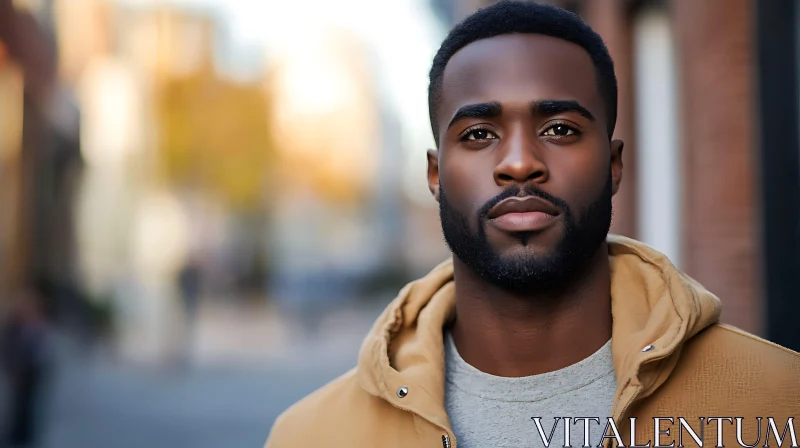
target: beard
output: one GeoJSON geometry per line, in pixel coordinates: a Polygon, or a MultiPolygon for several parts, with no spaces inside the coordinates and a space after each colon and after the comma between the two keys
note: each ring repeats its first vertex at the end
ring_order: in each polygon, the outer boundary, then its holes
{"type": "MultiPolygon", "coordinates": [[[[445,241],[453,255],[480,277],[496,287],[512,292],[552,292],[566,288],[582,274],[597,251],[605,241],[610,229],[612,214],[612,179],[610,169],[608,179],[596,199],[576,215],[565,201],[542,191],[532,185],[510,187],[480,207],[474,222],[478,231],[472,231],[468,218],[453,208],[449,202],[440,181],[440,218],[445,241]],[[501,255],[493,248],[486,235],[485,227],[489,210],[502,200],[519,195],[523,191],[528,195],[540,197],[554,204],[561,212],[564,229],[562,238],[551,254],[538,254],[530,252],[501,255]]],[[[521,247],[526,245],[535,232],[518,232],[511,235],[519,239],[521,247]]]]}

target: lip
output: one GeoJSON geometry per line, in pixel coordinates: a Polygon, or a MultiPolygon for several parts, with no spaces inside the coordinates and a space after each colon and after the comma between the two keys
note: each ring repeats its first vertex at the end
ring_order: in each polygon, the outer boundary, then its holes
{"type": "Polygon", "coordinates": [[[560,214],[559,209],[549,202],[535,196],[513,197],[501,202],[491,209],[487,215],[490,223],[499,229],[511,232],[526,232],[542,230],[559,218],[560,214]]]}

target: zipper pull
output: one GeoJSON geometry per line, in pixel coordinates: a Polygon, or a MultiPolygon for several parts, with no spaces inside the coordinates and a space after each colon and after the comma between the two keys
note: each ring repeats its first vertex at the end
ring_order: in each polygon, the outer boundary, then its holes
{"type": "Polygon", "coordinates": [[[446,434],[442,436],[442,442],[443,448],[451,448],[450,438],[449,435],[446,434]]]}

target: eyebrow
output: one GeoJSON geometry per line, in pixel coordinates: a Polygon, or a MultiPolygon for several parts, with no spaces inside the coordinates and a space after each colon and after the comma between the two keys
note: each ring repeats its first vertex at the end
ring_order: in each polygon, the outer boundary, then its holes
{"type": "Polygon", "coordinates": [[[500,116],[502,113],[502,105],[496,101],[493,102],[470,104],[460,107],[455,113],[447,127],[449,128],[456,122],[465,118],[492,118],[500,116]]]}
{"type": "MultiPolygon", "coordinates": [[[[578,101],[572,100],[540,100],[532,103],[530,107],[532,115],[541,115],[548,116],[571,112],[575,112],[594,122],[595,118],[588,109],[581,105],[578,101]]],[[[465,118],[495,118],[502,115],[502,106],[500,102],[496,101],[491,102],[470,104],[460,107],[455,113],[447,127],[449,128],[458,121],[465,118]]]]}
{"type": "Polygon", "coordinates": [[[540,115],[549,116],[569,112],[575,112],[592,121],[596,121],[594,117],[588,110],[578,102],[574,100],[542,100],[532,103],[531,108],[532,115],[540,115]]]}

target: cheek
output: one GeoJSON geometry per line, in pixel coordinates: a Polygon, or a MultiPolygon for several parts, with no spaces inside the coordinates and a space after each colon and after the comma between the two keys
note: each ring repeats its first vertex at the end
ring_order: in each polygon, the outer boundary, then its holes
{"type": "Polygon", "coordinates": [[[550,181],[553,185],[555,190],[562,192],[563,197],[568,203],[583,207],[596,199],[598,194],[605,186],[609,173],[610,162],[608,157],[603,155],[603,148],[587,148],[579,150],[566,152],[558,157],[554,157],[547,163],[550,170],[550,181]]]}
{"type": "Polygon", "coordinates": [[[492,197],[491,190],[494,185],[492,170],[492,165],[481,158],[486,156],[479,153],[461,153],[443,157],[440,166],[440,181],[450,204],[460,212],[472,215],[488,200],[492,197]]]}

